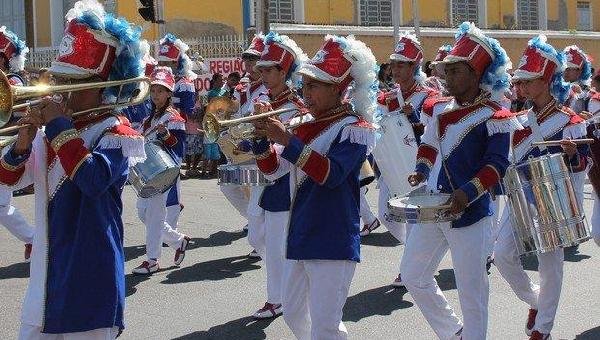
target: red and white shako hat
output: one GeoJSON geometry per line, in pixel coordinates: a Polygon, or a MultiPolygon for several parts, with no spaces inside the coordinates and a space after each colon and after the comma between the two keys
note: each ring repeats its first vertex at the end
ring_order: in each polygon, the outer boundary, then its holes
{"type": "Polygon", "coordinates": [[[172,92],[174,91],[175,82],[175,78],[173,73],[170,67],[162,66],[156,66],[153,71],[150,77],[151,81],[151,85],[159,84],[163,86],[172,92]]]}
{"type": "Polygon", "coordinates": [[[394,61],[407,62],[414,62],[420,64],[423,59],[423,50],[421,44],[418,40],[416,36],[406,31],[400,37],[399,41],[396,43],[394,51],[390,56],[390,60],[394,61]]]}
{"type": "Polygon", "coordinates": [[[513,67],[505,51],[497,40],[487,36],[471,22],[463,22],[458,28],[455,42],[451,49],[441,62],[433,62],[432,65],[441,64],[449,64],[459,62],[466,62],[480,76],[480,88],[490,93],[493,100],[499,100],[510,87],[510,77],[507,70],[513,67]]]}
{"type": "Polygon", "coordinates": [[[58,56],[49,69],[52,74],[67,78],[87,78],[93,76],[98,76],[104,80],[110,79],[115,80],[124,79],[138,76],[143,71],[139,37],[141,33],[141,28],[130,25],[124,18],[116,18],[111,15],[107,15],[102,5],[96,0],[83,0],[75,3],[74,7],[68,11],[66,17],[67,25],[59,47],[58,56]]]}
{"type": "Polygon", "coordinates": [[[374,92],[377,77],[376,72],[376,60],[371,50],[362,42],[352,36],[344,37],[327,35],[323,44],[312,59],[301,65],[297,72],[302,75],[325,83],[336,84],[342,94],[353,81],[352,103],[356,112],[372,123],[375,109],[377,104],[375,100],[376,96],[374,92]]]}
{"type": "Polygon", "coordinates": [[[164,38],[161,39],[159,48],[158,61],[179,61],[179,58],[189,50],[189,46],[180,39],[171,33],[167,33],[164,38]]]}
{"type": "Polygon", "coordinates": [[[447,44],[439,47],[436,55],[433,61],[434,62],[439,62],[443,61],[446,56],[448,56],[448,55],[452,49],[452,45],[447,44]]]}
{"type": "Polygon", "coordinates": [[[242,52],[242,56],[246,55],[251,56],[259,57],[261,56],[265,46],[265,35],[262,33],[257,33],[253,38],[249,46],[246,50],[242,52]]]}
{"type": "Polygon", "coordinates": [[[280,35],[272,31],[266,35],[264,40],[265,44],[259,61],[257,61],[255,68],[278,65],[286,72],[295,71],[300,65],[308,60],[308,58],[293,40],[285,35],[280,35]]]}
{"type": "Polygon", "coordinates": [[[570,45],[565,48],[564,51],[566,58],[566,68],[573,68],[582,69],[585,63],[591,62],[589,57],[582,49],[575,45],[570,45]]]}
{"type": "Polygon", "coordinates": [[[10,31],[3,25],[0,29],[0,53],[4,54],[9,62],[9,70],[12,72],[21,72],[24,68],[26,54],[30,51],[29,50],[24,41],[20,40],[16,34],[10,31]]]}
{"type": "Polygon", "coordinates": [[[557,73],[564,71],[564,64],[562,56],[556,49],[546,42],[547,38],[542,34],[530,40],[527,47],[523,53],[516,70],[514,71],[512,80],[516,82],[523,80],[531,80],[541,78],[548,83],[551,83],[553,76],[557,73]]]}

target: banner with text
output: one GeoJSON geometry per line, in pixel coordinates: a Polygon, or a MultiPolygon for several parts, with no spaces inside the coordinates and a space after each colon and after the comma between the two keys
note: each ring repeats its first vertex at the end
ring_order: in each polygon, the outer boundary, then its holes
{"type": "Polygon", "coordinates": [[[204,62],[208,65],[209,69],[209,73],[201,75],[199,75],[195,82],[196,91],[201,95],[203,95],[207,93],[210,87],[210,81],[214,73],[222,73],[225,82],[227,76],[231,73],[238,72],[242,76],[245,72],[244,66],[241,58],[230,57],[228,58],[207,58],[204,62]]]}

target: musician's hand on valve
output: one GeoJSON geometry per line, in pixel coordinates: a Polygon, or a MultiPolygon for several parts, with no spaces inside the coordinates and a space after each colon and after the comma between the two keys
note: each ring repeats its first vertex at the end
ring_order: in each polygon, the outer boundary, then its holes
{"type": "Polygon", "coordinates": [[[464,211],[468,205],[468,199],[467,195],[464,191],[460,189],[455,189],[457,190],[454,190],[451,196],[449,201],[450,205],[450,212],[453,214],[458,214],[464,211]]]}
{"type": "Polygon", "coordinates": [[[425,180],[425,176],[423,174],[416,172],[411,174],[408,177],[408,181],[410,185],[414,187],[421,183],[425,180]]]}
{"type": "Polygon", "coordinates": [[[46,124],[58,117],[70,117],[71,112],[67,112],[66,107],[66,102],[61,95],[56,95],[54,96],[48,96],[44,97],[38,107],[42,119],[44,124],[46,124]]]}
{"type": "Polygon", "coordinates": [[[288,145],[292,135],[288,132],[284,124],[277,119],[272,117],[268,118],[262,119],[254,123],[255,128],[257,133],[265,136],[272,141],[281,145],[286,146],[288,145]]]}
{"type": "Polygon", "coordinates": [[[265,102],[259,101],[254,103],[254,112],[253,114],[255,115],[267,112],[272,111],[272,107],[270,103],[269,102],[265,102]]]}
{"type": "Polygon", "coordinates": [[[564,152],[570,157],[571,157],[577,153],[577,145],[575,142],[568,140],[562,140],[560,143],[561,147],[562,147],[564,152]]]}

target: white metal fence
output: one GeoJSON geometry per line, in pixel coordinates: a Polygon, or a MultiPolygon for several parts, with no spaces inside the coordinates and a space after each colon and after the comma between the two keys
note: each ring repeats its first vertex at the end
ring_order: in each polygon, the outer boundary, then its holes
{"type": "MultiPolygon", "coordinates": [[[[239,35],[228,35],[224,36],[204,36],[184,41],[189,45],[190,49],[188,52],[189,57],[200,56],[207,58],[238,57],[244,49],[247,43],[243,36],[239,35]]],[[[58,53],[58,47],[48,47],[44,48],[31,49],[26,64],[27,68],[38,69],[44,67],[49,67],[51,63],[55,58],[58,53]]],[[[156,46],[157,42],[151,42],[151,46],[156,46]]],[[[151,48],[151,53],[157,49],[151,48]]]]}

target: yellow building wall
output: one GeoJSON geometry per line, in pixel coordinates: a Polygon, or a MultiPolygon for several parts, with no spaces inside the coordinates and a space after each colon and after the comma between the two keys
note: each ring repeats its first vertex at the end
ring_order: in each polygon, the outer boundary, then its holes
{"type": "Polygon", "coordinates": [[[36,46],[41,47],[51,47],[51,37],[50,14],[50,0],[37,0],[35,3],[35,8],[36,32],[36,46]]]}
{"type": "MultiPolygon", "coordinates": [[[[448,1],[432,0],[418,0],[419,9],[420,23],[423,26],[432,26],[436,27],[440,26],[447,25],[449,21],[449,14],[448,1]]],[[[403,2],[402,15],[403,19],[401,24],[413,22],[413,11],[412,0],[404,0],[403,2]]]]}
{"type": "Polygon", "coordinates": [[[487,20],[488,28],[508,29],[514,26],[515,10],[515,4],[514,0],[487,0],[487,20]]]}
{"type": "Polygon", "coordinates": [[[313,24],[351,24],[355,23],[355,0],[311,0],[304,3],[305,22],[313,24]]]}
{"type": "MultiPolygon", "coordinates": [[[[192,22],[217,23],[225,25],[234,29],[237,34],[243,34],[243,19],[242,2],[239,0],[219,0],[217,5],[215,0],[168,0],[168,5],[165,6],[165,21],[176,20],[174,19],[188,20],[192,22]]],[[[119,0],[117,8],[118,14],[139,25],[145,28],[143,38],[150,39],[155,39],[159,38],[157,25],[144,21],[138,12],[138,4],[136,0],[119,0]]]]}

